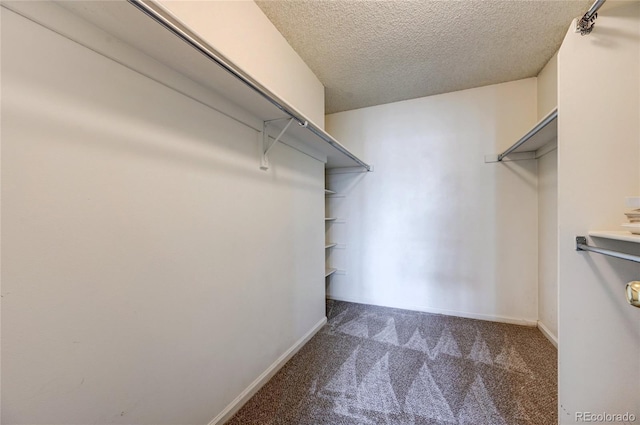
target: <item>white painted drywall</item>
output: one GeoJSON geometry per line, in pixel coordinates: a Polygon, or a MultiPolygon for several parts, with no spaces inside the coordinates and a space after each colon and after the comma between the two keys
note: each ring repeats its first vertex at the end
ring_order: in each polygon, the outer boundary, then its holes
{"type": "Polygon", "coordinates": [[[2,358],[2,424],[50,423],[205,424],[217,415],[270,366],[324,318],[323,257],[323,163],[280,144],[274,148],[268,173],[258,169],[257,132],[199,103],[6,10],[2,11],[2,358]]]}
{"type": "MultiPolygon", "coordinates": [[[[557,227],[557,150],[553,150],[538,158],[538,283],[538,319],[544,329],[551,334],[551,338],[557,341],[557,313],[558,309],[557,284],[557,258],[558,254],[557,245],[558,232],[557,227]]],[[[557,53],[552,58],[538,75],[537,82],[538,119],[541,119],[557,106],[557,53]]],[[[557,140],[550,142],[557,145],[557,140]]]]}
{"type": "Polygon", "coordinates": [[[330,297],[367,303],[535,325],[537,318],[537,192],[536,160],[485,164],[483,155],[498,153],[511,145],[537,121],[536,78],[513,82],[328,115],[326,119],[328,131],[374,165],[375,172],[367,174],[333,174],[328,176],[329,187],[347,196],[328,201],[330,214],[344,220],[330,225],[331,238],[340,245],[332,250],[330,262],[347,273],[331,277],[329,292],[330,297]]]}
{"type": "Polygon", "coordinates": [[[304,114],[319,127],[324,128],[324,86],[265,15],[255,2],[248,0],[217,1],[213,0],[198,1],[184,0],[161,0],[159,3],[217,50],[264,86],[304,114]]]}
{"type": "MultiPolygon", "coordinates": [[[[2,192],[0,189],[0,425],[2,422],[2,381],[2,352],[1,348],[2,338],[2,300],[3,296],[2,285],[2,224],[2,192]]],[[[0,132],[0,181],[2,174],[2,144],[1,129],[0,132]]],[[[0,6],[0,37],[2,33],[2,9],[0,6]]],[[[2,67],[1,40],[0,41],[0,72],[2,67]]],[[[0,104],[1,106],[2,90],[1,75],[0,77],[0,104]]],[[[0,130],[2,124],[1,107],[0,105],[0,130]]]]}
{"type": "MultiPolygon", "coordinates": [[[[559,410],[560,424],[576,423],[575,412],[620,413],[631,412],[640,418],[640,310],[627,305],[624,294],[625,282],[640,279],[640,265],[596,254],[575,252],[575,237],[591,230],[618,230],[625,217],[624,197],[639,193],[638,170],[640,162],[640,104],[638,71],[640,66],[640,3],[619,5],[599,14],[595,29],[589,37],[576,34],[570,26],[558,56],[559,144],[558,154],[559,294],[559,410]]],[[[640,244],[590,239],[588,243],[640,255],[640,244]]]]}
{"type": "Polygon", "coordinates": [[[558,82],[557,77],[558,67],[557,52],[539,73],[537,77],[537,89],[538,109],[537,107],[538,118],[541,119],[545,116],[552,110],[557,107],[557,86],[558,82]]]}
{"type": "Polygon", "coordinates": [[[557,265],[558,251],[557,246],[558,234],[557,227],[558,171],[557,150],[553,150],[538,159],[538,262],[538,319],[546,331],[550,333],[551,338],[557,341],[558,331],[558,290],[557,281],[558,269],[557,265]]]}

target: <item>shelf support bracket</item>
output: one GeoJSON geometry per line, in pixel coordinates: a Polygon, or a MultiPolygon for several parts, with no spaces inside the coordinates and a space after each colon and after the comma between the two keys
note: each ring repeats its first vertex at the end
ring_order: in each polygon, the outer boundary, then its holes
{"type": "Polygon", "coordinates": [[[293,122],[295,118],[290,118],[285,126],[271,144],[269,144],[269,137],[267,129],[269,121],[263,122],[262,141],[262,150],[261,163],[260,167],[262,170],[266,170],[269,168],[269,164],[268,155],[272,148],[277,144],[293,122]]]}

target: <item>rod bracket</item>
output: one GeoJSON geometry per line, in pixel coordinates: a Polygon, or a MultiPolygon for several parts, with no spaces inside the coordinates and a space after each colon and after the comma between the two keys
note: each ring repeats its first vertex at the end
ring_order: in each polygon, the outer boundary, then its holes
{"type": "Polygon", "coordinates": [[[587,238],[584,236],[576,236],[576,251],[584,251],[584,249],[582,249],[580,245],[586,245],[587,243],[587,238]]]}
{"type": "Polygon", "coordinates": [[[587,35],[591,33],[595,25],[595,21],[597,18],[597,13],[595,13],[589,17],[586,15],[579,20],[577,24],[576,31],[583,35],[587,35]]]}
{"type": "Polygon", "coordinates": [[[268,128],[269,121],[263,121],[263,129],[261,133],[262,144],[261,149],[261,163],[260,168],[263,170],[267,170],[269,167],[269,162],[268,155],[272,148],[279,142],[281,138],[293,122],[295,118],[290,118],[287,123],[278,135],[270,145],[269,141],[268,128]]]}
{"type": "Polygon", "coordinates": [[[576,27],[576,32],[579,32],[582,36],[587,35],[591,33],[595,25],[595,21],[599,15],[597,13],[600,8],[605,2],[607,0],[596,0],[582,18],[578,20],[576,27]]]}

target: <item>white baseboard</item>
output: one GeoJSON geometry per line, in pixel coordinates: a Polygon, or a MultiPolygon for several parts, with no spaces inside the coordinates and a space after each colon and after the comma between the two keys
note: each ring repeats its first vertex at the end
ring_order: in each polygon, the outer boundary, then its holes
{"type": "Polygon", "coordinates": [[[557,336],[552,333],[541,321],[537,321],[537,326],[538,328],[544,336],[556,347],[556,350],[558,347],[558,341],[557,336]]]}
{"type": "Polygon", "coordinates": [[[352,303],[366,304],[394,308],[444,315],[496,322],[532,327],[538,326],[537,320],[524,319],[493,315],[480,314],[453,310],[441,309],[429,307],[404,304],[384,304],[371,300],[353,297],[343,297],[330,295],[326,298],[339,301],[354,302],[352,303]]]}
{"type": "Polygon", "coordinates": [[[237,397],[218,414],[214,419],[209,422],[209,425],[222,425],[227,421],[254,395],[259,391],[261,387],[269,381],[286,363],[294,355],[326,324],[328,318],[324,317],[309,331],[271,365],[237,397]]]}

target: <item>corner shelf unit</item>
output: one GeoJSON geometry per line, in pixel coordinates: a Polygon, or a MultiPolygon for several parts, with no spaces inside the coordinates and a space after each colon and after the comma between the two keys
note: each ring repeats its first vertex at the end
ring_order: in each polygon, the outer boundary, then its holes
{"type": "MultiPolygon", "coordinates": [[[[180,21],[159,2],[145,0],[130,0],[126,1],[86,2],[59,2],[59,6],[90,23],[146,56],[170,68],[200,86],[211,90],[223,99],[223,107],[212,106],[206,95],[199,96],[199,91],[192,89],[187,93],[176,90],[260,132],[264,131],[274,139],[291,121],[299,125],[291,125],[282,139],[284,143],[304,152],[313,152],[326,159],[326,168],[358,167],[370,172],[371,167],[352,153],[329,134],[288,103],[257,81],[217,50],[198,34],[180,21]]],[[[137,69],[138,63],[119,56],[103,43],[86,39],[81,32],[75,33],[65,27],[56,29],[97,52],[145,75],[144,69],[137,69]]],[[[29,2],[15,2],[7,6],[30,15],[29,2]]],[[[160,82],[173,88],[171,84],[159,77],[160,82]]]]}
{"type": "MultiPolygon", "coordinates": [[[[332,275],[337,272],[337,269],[330,266],[330,263],[328,258],[330,250],[336,246],[337,246],[337,243],[329,242],[326,240],[331,240],[330,237],[327,237],[327,227],[325,230],[325,278],[328,278],[332,275]]],[[[325,215],[327,210],[326,201],[331,196],[336,194],[336,192],[325,188],[325,215]]],[[[334,217],[325,217],[325,224],[338,220],[334,217]]]]}
{"type": "Polygon", "coordinates": [[[519,154],[529,154],[524,156],[520,155],[515,159],[535,159],[538,157],[537,152],[542,148],[557,139],[557,129],[558,109],[556,107],[536,124],[516,142],[506,150],[499,154],[485,157],[485,162],[502,162],[508,155],[519,154]]]}

